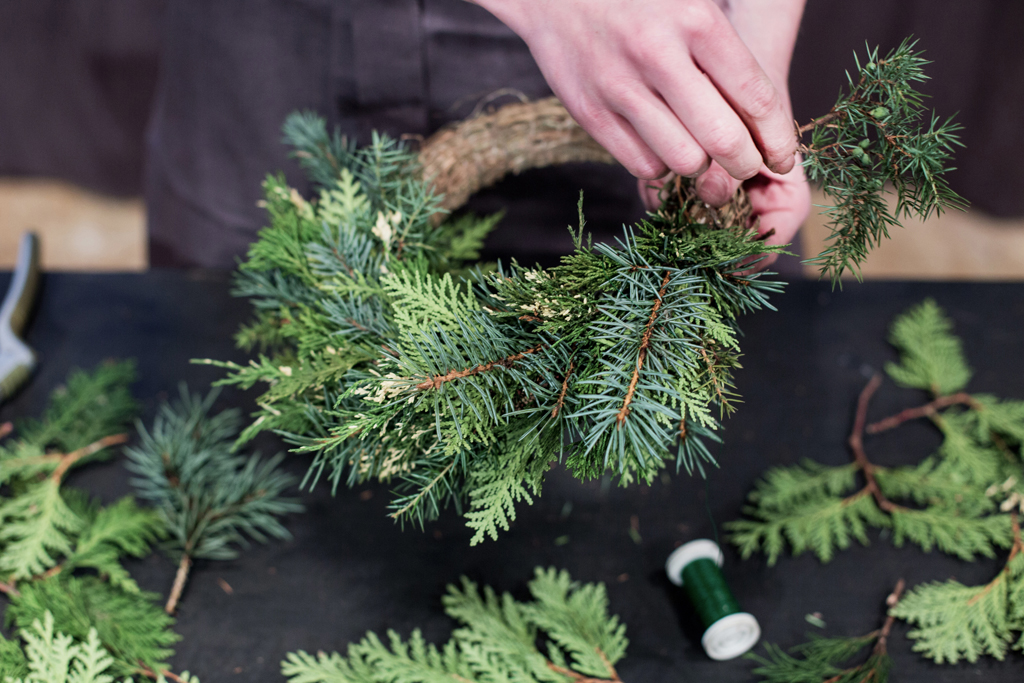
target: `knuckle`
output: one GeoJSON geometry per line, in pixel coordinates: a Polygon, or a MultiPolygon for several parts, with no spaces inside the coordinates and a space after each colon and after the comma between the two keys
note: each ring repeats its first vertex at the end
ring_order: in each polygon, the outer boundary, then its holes
{"type": "Polygon", "coordinates": [[[665,161],[670,170],[680,175],[687,176],[695,176],[707,168],[709,161],[706,153],[692,145],[680,144],[666,154],[665,161]]]}
{"type": "Polygon", "coordinates": [[[741,86],[741,101],[745,103],[746,112],[753,120],[763,120],[779,112],[779,96],[773,85],[765,77],[756,77],[746,80],[741,86]]]}
{"type": "Polygon", "coordinates": [[[678,19],[684,30],[693,36],[708,36],[714,32],[718,24],[718,14],[712,4],[707,2],[690,2],[679,10],[678,19]]]}
{"type": "Polygon", "coordinates": [[[735,125],[717,125],[706,133],[704,144],[705,148],[712,157],[729,160],[738,157],[742,152],[746,143],[747,136],[746,131],[735,125]]]}
{"type": "Polygon", "coordinates": [[[647,180],[655,180],[665,175],[666,171],[665,165],[658,159],[645,155],[641,154],[627,160],[623,164],[631,174],[640,179],[647,180]]]}

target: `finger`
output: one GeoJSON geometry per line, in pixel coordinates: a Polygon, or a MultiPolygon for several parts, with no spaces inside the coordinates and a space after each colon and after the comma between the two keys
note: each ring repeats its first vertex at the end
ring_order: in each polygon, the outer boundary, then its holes
{"type": "Polygon", "coordinates": [[[672,172],[685,177],[694,177],[703,172],[709,167],[710,161],[707,154],[664,101],[645,86],[637,82],[636,87],[624,92],[609,92],[608,103],[610,108],[629,122],[643,140],[672,172]]]}
{"type": "Polygon", "coordinates": [[[762,154],[756,145],[746,124],[725,99],[708,77],[692,64],[682,65],[682,60],[673,60],[671,64],[660,62],[663,66],[650,65],[647,72],[652,84],[699,145],[733,178],[743,180],[752,177],[758,173],[763,163],[762,154]]]}
{"type": "Polygon", "coordinates": [[[696,179],[696,188],[698,197],[708,204],[714,207],[721,207],[731,200],[742,182],[731,175],[718,163],[713,163],[706,172],[696,179]]]}
{"type": "Polygon", "coordinates": [[[758,232],[762,235],[768,235],[764,243],[775,245],[794,243],[798,231],[808,217],[811,206],[811,194],[801,166],[797,164],[793,172],[785,175],[775,174],[764,168],[762,174],[744,184],[751,205],[753,216],[758,220],[758,232]]]}
{"type": "Polygon", "coordinates": [[[662,192],[667,181],[675,176],[671,173],[663,178],[655,180],[650,180],[638,179],[637,183],[639,195],[645,207],[649,211],[655,211],[661,206],[663,199],[662,192]]]}
{"type": "Polygon", "coordinates": [[[796,150],[796,138],[791,119],[782,97],[722,12],[710,12],[702,18],[703,25],[688,31],[689,44],[697,64],[710,78],[718,90],[744,121],[768,168],[779,173],[787,173],[793,166],[793,156],[796,150]]]}
{"type": "Polygon", "coordinates": [[[575,102],[566,97],[562,99],[567,109],[580,126],[585,130],[635,177],[650,180],[664,176],[668,170],[660,158],[645,142],[629,122],[625,118],[588,97],[575,102]]]}

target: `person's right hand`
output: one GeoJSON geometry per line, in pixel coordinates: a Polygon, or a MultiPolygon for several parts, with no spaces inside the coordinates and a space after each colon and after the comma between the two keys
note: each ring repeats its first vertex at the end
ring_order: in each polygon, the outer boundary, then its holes
{"type": "MultiPolygon", "coordinates": [[[[693,178],[707,170],[712,160],[736,181],[752,178],[765,166],[779,174],[793,169],[797,141],[785,96],[778,91],[721,9],[711,0],[477,0],[525,40],[553,91],[581,125],[637,178],[655,179],[670,171],[693,178]]],[[[705,191],[700,182],[697,189],[708,203],[722,204],[733,191],[716,181],[705,191]]]]}

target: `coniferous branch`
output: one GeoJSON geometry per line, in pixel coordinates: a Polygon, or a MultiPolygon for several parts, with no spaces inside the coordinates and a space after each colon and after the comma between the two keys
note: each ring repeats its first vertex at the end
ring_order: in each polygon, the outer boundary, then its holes
{"type": "MultiPolygon", "coordinates": [[[[187,675],[178,676],[166,670],[165,662],[178,638],[169,628],[173,622],[153,602],[155,595],[141,591],[121,562],[126,556],[144,557],[154,542],[164,537],[164,524],[154,511],[139,508],[130,497],[102,507],[83,493],[62,485],[68,471],[91,461],[127,439],[123,429],[136,406],[127,387],[135,379],[132,363],[107,364],[90,373],[73,372],[65,386],[56,389],[42,419],[22,421],[18,430],[2,429],[3,436],[16,435],[0,445],[0,481],[8,498],[0,502],[0,577],[0,592],[8,598],[4,619],[24,635],[31,632],[34,624],[52,619],[57,629],[81,643],[96,642],[94,662],[110,658],[109,673],[96,672],[104,683],[109,683],[111,675],[129,676],[146,671],[157,672],[153,678],[192,681],[187,675]]],[[[28,669],[6,670],[5,654],[21,648],[0,643],[0,674],[36,680],[28,669]]],[[[68,683],[91,680],[84,671],[74,670],[68,683]]],[[[58,651],[62,658],[75,648],[71,647],[58,651]]],[[[58,671],[51,680],[64,681],[58,671]]]]}
{"type": "Polygon", "coordinates": [[[174,614],[194,559],[222,560],[237,557],[239,545],[248,545],[247,537],[265,543],[271,538],[285,539],[290,537],[278,517],[303,509],[297,501],[281,494],[294,483],[293,477],[277,470],[281,456],[262,461],[258,454],[247,457],[234,454],[231,447],[240,426],[240,413],[236,410],[228,410],[214,416],[208,415],[218,392],[211,392],[205,399],[192,394],[182,385],[179,401],[162,405],[150,430],[140,423],[138,427],[141,444],[126,450],[129,470],[138,476],[132,480],[140,498],[153,503],[168,532],[167,550],[179,560],[178,570],[165,609],[168,614],[174,614]]]}
{"type": "Polygon", "coordinates": [[[508,592],[500,596],[487,586],[481,593],[475,584],[464,577],[460,586],[450,585],[443,601],[446,613],[461,624],[441,648],[426,643],[417,628],[406,642],[394,631],[389,631],[386,643],[373,633],[348,647],[347,655],[319,653],[315,656],[302,652],[290,653],[282,664],[282,672],[293,683],[391,683],[398,680],[408,683],[438,683],[442,681],[468,683],[504,680],[526,683],[622,683],[614,665],[624,656],[627,643],[625,628],[615,616],[609,616],[607,596],[603,584],[578,584],[565,571],[537,568],[529,586],[533,602],[517,602],[508,592]]]}
{"type": "Polygon", "coordinates": [[[841,95],[830,112],[798,128],[798,137],[811,132],[810,142],[799,144],[808,178],[821,182],[824,192],[835,204],[823,211],[830,219],[830,246],[808,262],[820,265],[822,274],[830,274],[834,285],[847,269],[859,277],[859,268],[871,248],[887,238],[889,228],[898,226],[899,216],[927,218],[948,208],[963,209],[968,203],[950,188],[944,177],[950,166],[955,147],[962,146],[958,134],[962,126],[925,109],[922,94],[915,89],[916,84],[927,80],[922,68],[928,63],[915,48],[918,41],[908,38],[896,49],[881,57],[877,48],[867,48],[864,64],[855,54],[856,74],[847,74],[848,92],[841,95]],[[889,183],[896,192],[896,209],[891,213],[883,198],[889,183]]]}
{"type": "MultiPolygon", "coordinates": [[[[304,198],[280,177],[268,177],[264,189],[269,222],[239,270],[235,293],[252,299],[256,317],[237,334],[240,346],[260,352],[248,366],[204,360],[228,370],[222,384],[265,387],[252,423],[239,437],[244,442],[265,429],[279,432],[299,451],[315,454],[307,485],[326,477],[333,487],[376,479],[394,486],[393,517],[421,525],[448,505],[465,512],[476,543],[512,523],[516,503],[538,494],[550,463],[561,460],[581,479],[612,475],[623,484],[650,480],[667,467],[701,472],[715,462],[710,450],[721,420],[738,402],[732,378],[740,359],[738,316],[765,307],[782,286],[753,271],[759,258],[781,251],[751,229],[752,209],[742,193],[727,208],[711,209],[698,200],[691,184],[679,179],[663,188],[661,209],[624,231],[614,244],[593,244],[585,238],[582,203],[572,251],[555,268],[531,268],[518,263],[472,266],[480,244],[497,219],[444,219],[450,203],[435,193],[415,154],[387,136],[375,135],[367,148],[357,148],[311,114],[295,114],[285,123],[285,137],[318,189],[314,199],[304,198]]],[[[915,161],[896,160],[901,206],[927,212],[931,194],[912,182],[923,173],[935,178],[952,131],[921,133],[913,82],[921,77],[919,58],[905,50],[864,67],[862,81],[815,129],[807,159],[813,173],[830,173],[827,184],[860,202],[865,183],[883,183],[889,164],[850,165],[850,154],[868,159],[878,151],[838,140],[823,150],[821,140],[837,128],[847,137],[863,121],[863,102],[889,96],[878,149],[909,149],[911,133],[923,154],[915,161]]],[[[420,155],[428,161],[446,157],[431,146],[455,134],[447,130],[420,155]]]]}
{"type": "Polygon", "coordinates": [[[1010,648],[1024,649],[1024,549],[1018,519],[1024,500],[1021,448],[1024,443],[1024,403],[964,392],[970,376],[959,339],[951,335],[951,323],[933,301],[926,301],[896,319],[890,339],[900,352],[900,363],[886,367],[896,382],[928,391],[934,399],[867,426],[869,402],[880,382],[876,375],[861,393],[849,442],[855,460],[848,466],[826,467],[812,463],[769,471],[750,496],[749,518],[731,523],[733,539],[745,557],[762,550],[774,564],[788,543],[795,554],[810,548],[825,562],[852,537],[867,543],[866,525],[891,529],[891,539],[897,547],[909,541],[928,551],[936,549],[969,561],[981,556],[994,558],[1000,549],[1010,549],[1004,568],[984,586],[965,586],[953,580],[914,587],[890,614],[917,626],[908,636],[917,641],[913,648],[938,662],[975,661],[984,654],[1002,659],[1010,648]],[[869,460],[863,442],[864,434],[881,433],[919,417],[928,417],[945,438],[937,453],[914,466],[888,468],[869,460]],[[857,476],[864,477],[864,485],[858,489],[857,476]]]}
{"type": "Polygon", "coordinates": [[[772,644],[765,644],[765,656],[750,654],[749,658],[761,665],[752,671],[766,683],[886,683],[891,666],[891,661],[887,649],[887,643],[894,621],[891,611],[900,601],[906,583],[901,579],[885,601],[890,613],[885,619],[881,628],[863,636],[827,638],[813,635],[809,641],[786,651],[772,644]],[[841,667],[871,645],[868,657],[858,665],[841,667]]]}

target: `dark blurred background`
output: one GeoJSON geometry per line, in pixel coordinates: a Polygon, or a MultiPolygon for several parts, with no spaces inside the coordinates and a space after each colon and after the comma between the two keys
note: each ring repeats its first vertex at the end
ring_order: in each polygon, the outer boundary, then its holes
{"type": "MultiPolygon", "coordinates": [[[[278,143],[280,122],[294,108],[312,108],[360,140],[374,127],[393,133],[428,134],[446,122],[466,116],[487,93],[509,86],[535,98],[548,92],[523,43],[485,11],[460,0],[220,0],[16,0],[0,4],[0,177],[60,179],[107,197],[149,197],[149,262],[155,265],[224,265],[261,223],[259,183],[267,172],[282,168],[301,187],[301,175],[278,143]],[[190,251],[187,242],[213,225],[230,227],[222,249],[190,251]],[[375,51],[387,60],[358,57],[375,51]]],[[[800,122],[828,111],[844,82],[844,70],[853,67],[852,54],[866,43],[888,49],[914,34],[931,60],[931,81],[923,86],[938,113],[959,115],[966,149],[960,153],[950,182],[986,218],[1024,217],[1024,131],[1024,51],[1020,43],[1024,6],[1019,0],[927,0],[842,2],[835,0],[809,0],[793,62],[791,87],[796,116],[800,122]]],[[[583,187],[591,227],[606,235],[642,214],[633,184],[621,169],[586,168],[548,169],[510,180],[474,199],[475,210],[508,207],[507,229],[496,234],[489,247],[493,254],[546,255],[564,250],[569,244],[561,227],[575,220],[575,195],[583,187]]]]}

